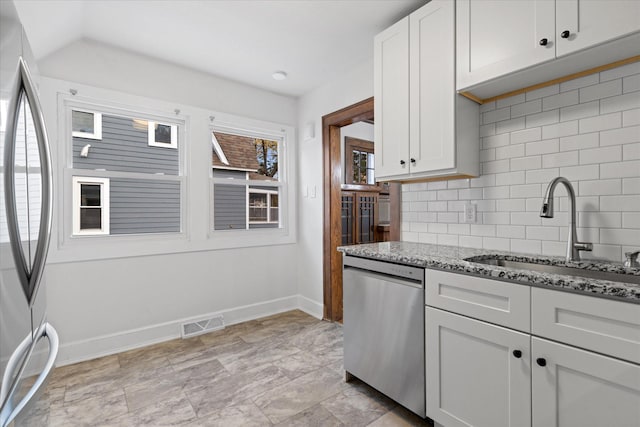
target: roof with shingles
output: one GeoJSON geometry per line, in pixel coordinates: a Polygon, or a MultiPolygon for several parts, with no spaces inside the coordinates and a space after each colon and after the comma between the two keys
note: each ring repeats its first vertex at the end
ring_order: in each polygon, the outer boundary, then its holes
{"type": "Polygon", "coordinates": [[[254,171],[258,170],[259,166],[256,155],[256,151],[254,143],[255,138],[217,132],[213,132],[221,148],[229,163],[228,165],[224,164],[220,159],[214,149],[212,149],[212,166],[215,168],[234,169],[254,171]]]}

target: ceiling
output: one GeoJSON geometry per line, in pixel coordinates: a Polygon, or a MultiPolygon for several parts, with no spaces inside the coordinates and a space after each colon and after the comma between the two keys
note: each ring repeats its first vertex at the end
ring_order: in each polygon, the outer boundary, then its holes
{"type": "Polygon", "coordinates": [[[14,0],[38,60],[79,39],[90,39],[282,94],[299,96],[372,57],[374,35],[424,4],[425,0],[185,0],[180,1],[154,0],[14,0]],[[288,75],[287,80],[277,81],[271,77],[273,71],[284,70],[288,75]]]}

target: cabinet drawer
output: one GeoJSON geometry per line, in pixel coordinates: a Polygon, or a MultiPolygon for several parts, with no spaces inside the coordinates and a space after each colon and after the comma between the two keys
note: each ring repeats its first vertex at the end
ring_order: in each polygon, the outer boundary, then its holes
{"type": "Polygon", "coordinates": [[[477,277],[433,270],[426,270],[425,304],[431,306],[525,332],[530,332],[530,286],[515,284],[477,277]]]}
{"type": "Polygon", "coordinates": [[[537,288],[532,288],[532,333],[539,336],[559,341],[634,362],[640,364],[640,305],[588,296],[537,288]]]}

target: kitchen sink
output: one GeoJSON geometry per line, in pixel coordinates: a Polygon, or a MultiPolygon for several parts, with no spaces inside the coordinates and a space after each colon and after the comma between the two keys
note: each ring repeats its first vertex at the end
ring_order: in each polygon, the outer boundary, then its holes
{"type": "Polygon", "coordinates": [[[557,265],[543,264],[521,261],[509,260],[498,258],[473,257],[464,259],[467,261],[482,264],[502,267],[521,270],[525,270],[546,273],[565,275],[588,278],[636,284],[640,284],[640,276],[613,272],[609,271],[601,271],[570,267],[562,265],[557,265]]]}

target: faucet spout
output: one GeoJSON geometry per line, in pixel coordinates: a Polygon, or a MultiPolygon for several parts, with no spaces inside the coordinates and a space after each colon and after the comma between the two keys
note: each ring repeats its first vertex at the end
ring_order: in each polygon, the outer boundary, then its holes
{"type": "Polygon", "coordinates": [[[591,251],[593,247],[592,243],[583,242],[579,242],[577,238],[576,222],[576,201],[575,192],[572,185],[569,180],[564,177],[557,177],[551,181],[547,187],[543,200],[542,207],[540,213],[540,217],[547,218],[553,218],[554,214],[554,210],[553,197],[556,186],[561,183],[566,187],[570,203],[569,229],[568,236],[566,258],[567,262],[576,261],[580,261],[580,251],[591,251]]]}

